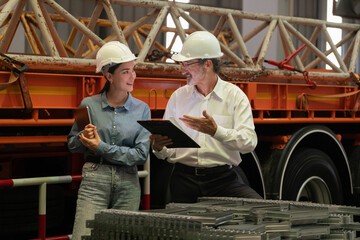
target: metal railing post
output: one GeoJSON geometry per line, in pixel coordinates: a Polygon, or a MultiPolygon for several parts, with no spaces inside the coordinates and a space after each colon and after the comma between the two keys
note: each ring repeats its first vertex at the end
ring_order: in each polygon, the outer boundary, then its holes
{"type": "Polygon", "coordinates": [[[42,240],[45,240],[46,238],[46,196],[47,188],[46,190],[47,185],[45,181],[44,183],[40,184],[39,189],[39,212],[38,231],[38,238],[42,240]]]}
{"type": "MultiPolygon", "coordinates": [[[[71,239],[70,235],[54,237],[46,238],[46,192],[47,184],[51,184],[70,183],[73,181],[81,181],[81,175],[69,175],[65,176],[61,176],[39,177],[32,178],[12,179],[8,179],[0,180],[0,187],[13,187],[30,186],[34,186],[39,185],[39,209],[38,213],[39,217],[38,226],[38,240],[50,240],[54,239],[58,240],[63,239],[71,239]]],[[[138,172],[139,178],[145,178],[144,181],[143,191],[144,195],[144,209],[146,210],[150,209],[150,158],[149,156],[144,166],[144,170],[138,172]]]]}

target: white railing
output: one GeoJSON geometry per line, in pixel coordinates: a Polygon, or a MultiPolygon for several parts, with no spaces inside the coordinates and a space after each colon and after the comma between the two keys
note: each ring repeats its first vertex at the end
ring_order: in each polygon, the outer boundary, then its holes
{"type": "MultiPolygon", "coordinates": [[[[49,240],[54,239],[60,240],[71,239],[71,235],[58,236],[53,238],[46,238],[46,192],[48,184],[53,184],[70,183],[74,181],[81,181],[81,175],[68,175],[64,176],[60,176],[40,177],[30,178],[12,179],[0,180],[0,187],[12,187],[35,186],[39,185],[39,208],[38,212],[39,216],[38,227],[38,239],[45,240],[45,239],[49,240]]],[[[143,191],[143,209],[150,209],[150,161],[149,157],[144,166],[144,170],[138,172],[139,178],[144,178],[143,191]]]]}

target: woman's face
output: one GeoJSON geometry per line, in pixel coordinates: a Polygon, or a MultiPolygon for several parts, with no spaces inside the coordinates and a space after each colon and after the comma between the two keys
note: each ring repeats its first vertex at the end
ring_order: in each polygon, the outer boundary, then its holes
{"type": "Polygon", "coordinates": [[[126,62],[119,65],[112,74],[110,72],[109,80],[111,83],[110,87],[117,91],[122,91],[129,92],[133,91],[134,82],[136,77],[134,60],[129,62],[126,62]]]}

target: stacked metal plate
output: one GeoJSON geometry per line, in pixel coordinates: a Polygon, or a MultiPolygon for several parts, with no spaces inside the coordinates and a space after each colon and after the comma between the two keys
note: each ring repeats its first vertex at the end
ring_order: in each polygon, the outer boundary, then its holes
{"type": "Polygon", "coordinates": [[[91,228],[91,236],[85,236],[81,238],[84,240],[116,240],[139,239],[198,239],[197,236],[202,227],[201,222],[193,220],[186,216],[181,216],[169,214],[150,212],[135,212],[123,210],[116,210],[110,209],[99,212],[101,214],[96,214],[95,219],[87,222],[87,227],[91,228]]]}
{"type": "Polygon", "coordinates": [[[144,211],[105,210],[95,216],[94,220],[88,222],[92,235],[82,238],[86,240],[140,239],[149,240],[155,239],[159,240],[164,239],[204,240],[221,239],[227,240],[236,239],[278,240],[283,239],[326,239],[359,240],[360,222],[353,221],[355,216],[360,216],[360,208],[345,206],[286,201],[215,197],[199,198],[197,203],[188,204],[180,203],[170,203],[163,209],[144,211]]]}

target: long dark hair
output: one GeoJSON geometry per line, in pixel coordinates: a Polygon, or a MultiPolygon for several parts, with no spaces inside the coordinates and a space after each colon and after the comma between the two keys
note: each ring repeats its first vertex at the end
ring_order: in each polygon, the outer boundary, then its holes
{"type": "MultiPolygon", "coordinates": [[[[101,93],[106,92],[108,91],[110,87],[110,83],[108,79],[107,80],[106,76],[104,72],[104,77],[106,78],[106,82],[104,86],[100,92],[101,93]]],[[[116,69],[122,64],[120,63],[118,64],[113,65],[110,67],[109,68],[107,72],[111,73],[112,75],[116,69]]],[[[105,66],[106,67],[105,65],[103,68],[103,70],[105,66]]]]}

